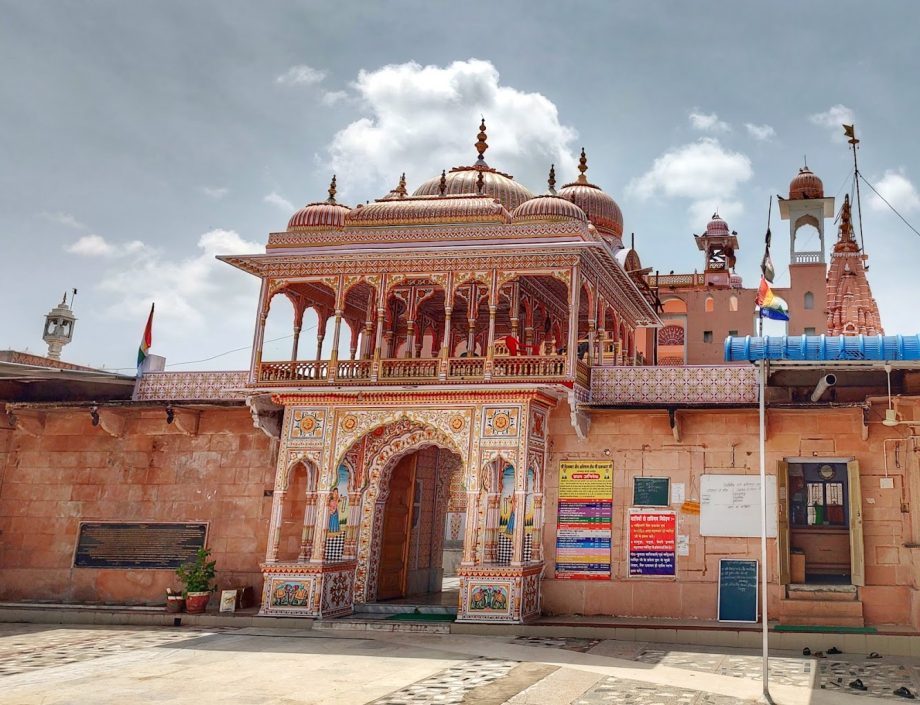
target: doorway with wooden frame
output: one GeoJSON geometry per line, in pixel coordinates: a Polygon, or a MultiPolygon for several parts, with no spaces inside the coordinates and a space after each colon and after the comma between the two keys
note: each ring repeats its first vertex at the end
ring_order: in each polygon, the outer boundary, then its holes
{"type": "Polygon", "coordinates": [[[789,458],[779,463],[777,475],[778,485],[778,541],[780,582],[785,585],[839,585],[864,586],[864,551],[859,467],[857,461],[845,458],[807,458],[789,458]]]}
{"type": "Polygon", "coordinates": [[[450,482],[461,469],[460,457],[446,449],[430,446],[406,455],[397,461],[390,475],[381,528],[376,597],[378,602],[411,599],[415,601],[455,603],[458,593],[444,580],[444,541],[450,495],[450,482]]]}

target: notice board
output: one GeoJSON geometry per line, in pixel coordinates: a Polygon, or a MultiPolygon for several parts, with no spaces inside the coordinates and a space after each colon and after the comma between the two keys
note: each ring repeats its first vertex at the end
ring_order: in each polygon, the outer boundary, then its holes
{"type": "Polygon", "coordinates": [[[556,556],[555,577],[561,579],[605,580],[611,578],[611,558],[613,467],[612,461],[578,461],[560,461],[560,480],[557,516],[556,556]]]}
{"type": "MultiPolygon", "coordinates": [[[[700,477],[700,536],[740,537],[757,537],[761,536],[760,499],[760,475],[733,475],[705,474],[700,477]]],[[[767,476],[767,535],[774,538],[777,534],[777,493],[775,476],[767,476]]]]}
{"type": "Polygon", "coordinates": [[[150,569],[174,569],[194,559],[198,550],[205,545],[208,523],[163,523],[81,522],[74,558],[74,567],[150,569]]]}
{"type": "Polygon", "coordinates": [[[649,506],[668,507],[670,504],[670,478],[664,477],[634,477],[634,483],[633,500],[632,504],[636,506],[649,506]]]}
{"type": "Polygon", "coordinates": [[[676,532],[677,526],[676,513],[672,511],[629,509],[629,577],[642,576],[672,577],[676,575],[676,532]]]}
{"type": "Polygon", "coordinates": [[[719,569],[718,600],[718,621],[749,622],[757,622],[758,614],[758,560],[721,559],[719,569]]]}

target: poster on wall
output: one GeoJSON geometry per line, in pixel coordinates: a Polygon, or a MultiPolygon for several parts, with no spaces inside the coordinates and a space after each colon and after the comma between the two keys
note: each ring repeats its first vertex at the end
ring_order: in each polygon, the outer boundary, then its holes
{"type": "Polygon", "coordinates": [[[560,481],[557,517],[556,558],[555,575],[556,579],[605,580],[611,578],[611,543],[612,521],[613,461],[560,461],[560,481]]]}
{"type": "Polygon", "coordinates": [[[630,577],[644,576],[671,577],[676,575],[677,526],[676,513],[672,511],[661,511],[638,509],[629,509],[629,534],[628,545],[630,577]]]}

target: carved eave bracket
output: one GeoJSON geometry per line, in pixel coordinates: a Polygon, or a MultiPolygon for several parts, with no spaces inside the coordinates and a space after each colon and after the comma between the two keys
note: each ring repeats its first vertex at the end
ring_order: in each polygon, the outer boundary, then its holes
{"type": "Polygon", "coordinates": [[[283,415],[283,406],[278,405],[273,402],[270,395],[250,396],[245,400],[251,412],[254,427],[260,430],[272,439],[280,439],[283,415]]]}
{"type": "Polygon", "coordinates": [[[108,434],[113,437],[119,437],[123,435],[125,424],[125,417],[122,415],[110,409],[95,409],[94,412],[97,416],[98,420],[98,426],[108,434]]]}
{"type": "Polygon", "coordinates": [[[8,412],[8,418],[12,427],[21,432],[34,437],[40,436],[43,432],[45,424],[45,413],[41,412],[18,410],[8,412]]]}
{"type": "Polygon", "coordinates": [[[201,412],[196,410],[178,409],[173,410],[173,420],[172,424],[179,433],[190,436],[194,436],[198,434],[201,412]]]}
{"type": "Polygon", "coordinates": [[[669,407],[668,410],[669,423],[673,437],[676,442],[681,442],[681,419],[678,410],[674,407],[669,407]]]}
{"type": "Polygon", "coordinates": [[[569,400],[571,424],[580,440],[585,440],[587,438],[591,423],[591,418],[588,412],[580,408],[575,398],[574,391],[569,391],[569,400]]]}

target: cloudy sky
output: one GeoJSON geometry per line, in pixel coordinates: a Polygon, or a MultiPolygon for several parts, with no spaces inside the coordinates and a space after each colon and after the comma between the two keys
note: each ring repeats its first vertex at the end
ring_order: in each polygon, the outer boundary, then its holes
{"type": "MultiPolygon", "coordinates": [[[[617,198],[644,264],[665,271],[690,271],[702,264],[690,234],[700,232],[716,207],[740,235],[739,272],[755,286],[770,194],[783,193],[804,158],[839,200],[850,187],[851,158],[838,124],[854,120],[862,140],[860,169],[905,217],[920,228],[920,142],[917,138],[920,4],[913,2],[589,2],[233,2],[0,2],[0,283],[6,304],[0,310],[0,347],[43,352],[42,317],[69,288],[78,287],[76,336],[64,359],[112,368],[131,368],[151,300],[157,304],[153,352],[166,356],[173,369],[245,368],[257,297],[256,280],[213,259],[215,254],[259,251],[299,205],[324,198],[330,175],[337,172],[340,200],[350,205],[385,194],[405,170],[410,188],[452,166],[472,162],[479,114],[489,122],[489,163],[542,192],[551,161],[563,179],[574,176],[578,148],[587,148],[591,179],[617,198]]],[[[919,237],[864,188],[863,209],[871,281],[888,332],[917,332],[919,237]]],[[[788,231],[774,210],[774,246],[779,286],[788,281],[788,231]]],[[[291,343],[282,339],[269,345],[282,356],[291,343]]],[[[288,334],[276,326],[269,338],[288,334]]]]}

